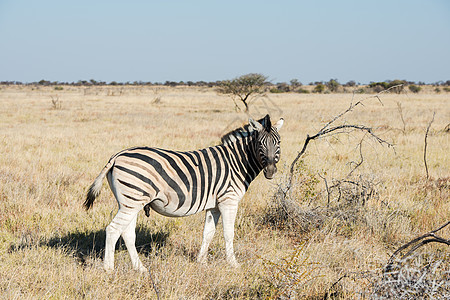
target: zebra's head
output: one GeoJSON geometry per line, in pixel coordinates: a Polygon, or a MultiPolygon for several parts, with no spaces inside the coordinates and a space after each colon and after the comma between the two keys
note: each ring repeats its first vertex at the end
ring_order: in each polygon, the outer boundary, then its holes
{"type": "Polygon", "coordinates": [[[251,128],[257,132],[257,136],[256,140],[255,151],[257,158],[263,168],[265,177],[268,179],[272,179],[277,170],[276,163],[278,163],[280,156],[280,136],[278,132],[281,128],[284,122],[283,117],[276,123],[272,127],[272,123],[268,114],[264,118],[258,121],[254,121],[253,119],[249,119],[249,124],[251,128]]]}

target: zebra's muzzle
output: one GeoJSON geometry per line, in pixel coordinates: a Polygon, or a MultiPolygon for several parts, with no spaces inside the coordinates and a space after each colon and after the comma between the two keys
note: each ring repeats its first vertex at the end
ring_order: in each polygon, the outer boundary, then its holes
{"type": "Polygon", "coordinates": [[[267,180],[268,179],[272,179],[274,175],[277,171],[276,165],[274,164],[270,164],[265,167],[267,168],[264,168],[264,174],[267,180]]]}

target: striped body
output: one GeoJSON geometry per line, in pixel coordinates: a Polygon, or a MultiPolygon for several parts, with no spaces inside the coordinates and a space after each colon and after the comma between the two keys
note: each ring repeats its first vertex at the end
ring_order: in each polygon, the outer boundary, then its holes
{"type": "Polygon", "coordinates": [[[219,217],[222,216],[226,243],[227,259],[231,264],[236,265],[233,249],[234,224],[238,204],[251,183],[263,169],[266,177],[270,179],[276,170],[275,164],[279,158],[279,136],[277,132],[281,125],[272,127],[268,115],[265,118],[237,130],[231,132],[222,138],[223,144],[195,151],[184,152],[145,147],[132,148],[122,151],[111,157],[107,164],[91,186],[84,205],[89,210],[100,191],[103,178],[107,177],[111,189],[119,205],[119,211],[106,230],[105,268],[110,271],[114,265],[114,248],[118,237],[122,235],[130,254],[134,268],[143,271],[145,270],[138,257],[134,244],[137,213],[144,207],[147,217],[150,208],[163,215],[170,217],[181,217],[191,215],[206,210],[205,226],[202,245],[199,256],[199,261],[205,261],[207,249],[214,233],[219,217]]]}
{"type": "Polygon", "coordinates": [[[129,149],[121,152],[114,157],[113,177],[117,179],[121,193],[128,200],[120,204],[129,209],[133,209],[136,205],[149,204],[152,209],[163,215],[171,217],[179,217],[191,215],[204,210],[216,207],[219,200],[226,194],[233,193],[242,198],[251,181],[262,171],[262,166],[255,160],[253,155],[248,155],[250,150],[246,139],[236,141],[233,145],[221,145],[196,151],[184,152],[145,147],[129,149]]]}

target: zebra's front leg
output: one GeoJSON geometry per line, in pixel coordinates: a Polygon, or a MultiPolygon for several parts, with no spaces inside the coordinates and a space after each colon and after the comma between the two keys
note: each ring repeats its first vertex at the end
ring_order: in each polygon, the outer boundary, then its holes
{"type": "Polygon", "coordinates": [[[203,234],[203,239],[200,251],[197,260],[198,262],[205,263],[207,262],[207,251],[215,233],[218,220],[220,216],[220,211],[216,208],[212,208],[214,209],[208,209],[205,214],[205,222],[203,234]]]}
{"type": "Polygon", "coordinates": [[[228,201],[219,204],[219,209],[222,216],[223,228],[223,232],[225,241],[226,255],[227,262],[231,265],[235,267],[240,267],[236,260],[233,243],[234,237],[234,228],[236,216],[237,215],[238,203],[237,201],[228,200],[228,201]]]}

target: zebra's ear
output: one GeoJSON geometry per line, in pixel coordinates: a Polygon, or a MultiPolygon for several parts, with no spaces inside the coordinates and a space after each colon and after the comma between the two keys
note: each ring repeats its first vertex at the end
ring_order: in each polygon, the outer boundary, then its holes
{"type": "Polygon", "coordinates": [[[263,119],[262,123],[263,127],[267,130],[266,131],[270,132],[272,126],[270,118],[271,117],[267,114],[263,119]]]}
{"type": "Polygon", "coordinates": [[[251,118],[249,118],[249,127],[254,130],[261,131],[263,128],[262,124],[257,121],[256,121],[251,118]]]}
{"type": "Polygon", "coordinates": [[[280,118],[280,119],[274,126],[278,132],[280,130],[284,123],[284,119],[282,118],[280,118]]]}

